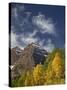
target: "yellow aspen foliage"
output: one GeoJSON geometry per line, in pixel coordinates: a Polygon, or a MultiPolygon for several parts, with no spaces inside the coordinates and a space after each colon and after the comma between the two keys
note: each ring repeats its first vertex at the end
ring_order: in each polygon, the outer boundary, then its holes
{"type": "Polygon", "coordinates": [[[54,59],[52,63],[52,68],[55,73],[57,78],[60,78],[62,74],[63,68],[61,55],[58,51],[55,55],[54,59]]]}
{"type": "Polygon", "coordinates": [[[55,73],[53,72],[51,67],[49,65],[48,68],[45,73],[45,83],[43,84],[48,85],[53,84],[53,80],[55,77],[55,73]]]}
{"type": "Polygon", "coordinates": [[[27,75],[25,81],[25,86],[33,86],[34,84],[34,82],[32,72],[28,71],[27,70],[27,75]]]}
{"type": "Polygon", "coordinates": [[[35,85],[43,85],[45,80],[44,79],[44,72],[43,65],[39,64],[34,68],[33,73],[33,74],[35,85]]]}
{"type": "Polygon", "coordinates": [[[50,71],[48,70],[47,69],[46,76],[47,81],[49,79],[53,79],[55,75],[53,71],[51,69],[50,71]]]}

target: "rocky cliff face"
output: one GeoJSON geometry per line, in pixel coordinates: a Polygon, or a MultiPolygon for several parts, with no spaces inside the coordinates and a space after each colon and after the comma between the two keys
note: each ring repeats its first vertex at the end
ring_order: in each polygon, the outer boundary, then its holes
{"type": "Polygon", "coordinates": [[[14,66],[11,72],[12,72],[12,78],[14,78],[20,75],[22,75],[20,74],[24,72],[24,71],[32,69],[34,66],[40,63],[44,64],[43,63],[43,59],[45,56],[45,59],[48,54],[47,51],[41,48],[39,48],[41,47],[33,43],[32,43],[30,44],[25,48],[24,49],[17,61],[18,62],[15,62],[14,66]]]}
{"type": "Polygon", "coordinates": [[[18,47],[14,47],[16,48],[12,48],[11,51],[11,65],[12,65],[16,64],[14,63],[17,62],[22,52],[22,50],[18,47]]]}

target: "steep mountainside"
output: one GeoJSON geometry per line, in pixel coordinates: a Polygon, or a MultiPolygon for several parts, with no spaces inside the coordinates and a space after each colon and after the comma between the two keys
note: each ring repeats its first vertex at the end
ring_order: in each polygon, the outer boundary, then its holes
{"type": "Polygon", "coordinates": [[[16,48],[12,48],[11,51],[11,65],[12,65],[16,64],[14,63],[17,62],[22,52],[22,50],[18,47],[14,47],[16,48]]]}
{"type": "Polygon", "coordinates": [[[43,49],[39,46],[33,43],[30,44],[25,48],[24,49],[20,56],[18,60],[14,65],[13,69],[12,70],[12,78],[14,78],[20,75],[22,75],[20,74],[24,72],[22,71],[30,70],[35,66],[40,63],[44,64],[43,63],[43,59],[45,56],[45,59],[48,54],[47,51],[43,49]]]}

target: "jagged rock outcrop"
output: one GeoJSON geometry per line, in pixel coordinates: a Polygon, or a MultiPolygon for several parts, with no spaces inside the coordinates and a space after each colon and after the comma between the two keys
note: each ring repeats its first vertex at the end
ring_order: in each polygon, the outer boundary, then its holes
{"type": "Polygon", "coordinates": [[[11,75],[12,79],[17,77],[23,73],[23,72],[27,70],[31,70],[34,66],[40,63],[44,64],[43,63],[43,59],[45,56],[45,59],[48,54],[47,51],[41,48],[39,48],[41,47],[36,44],[32,43],[30,44],[25,48],[24,49],[17,62],[15,62],[14,66],[11,72],[11,75]]]}
{"type": "Polygon", "coordinates": [[[12,65],[16,64],[14,63],[17,62],[22,52],[22,50],[18,47],[14,47],[16,48],[12,48],[11,51],[11,65],[12,65]]]}

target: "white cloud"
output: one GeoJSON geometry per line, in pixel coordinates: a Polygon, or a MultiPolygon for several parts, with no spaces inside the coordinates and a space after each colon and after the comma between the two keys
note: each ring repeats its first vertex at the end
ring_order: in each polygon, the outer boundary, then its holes
{"type": "Polygon", "coordinates": [[[32,33],[28,33],[25,35],[24,33],[21,37],[22,43],[23,41],[26,45],[33,42],[36,43],[38,40],[38,38],[33,37],[36,35],[37,31],[35,29],[32,33]]]}
{"type": "Polygon", "coordinates": [[[40,14],[36,16],[33,16],[32,22],[33,22],[35,26],[36,24],[38,28],[41,28],[39,29],[41,33],[56,34],[55,29],[55,25],[51,19],[49,18],[47,19],[46,20],[45,15],[40,14]]]}
{"type": "Polygon", "coordinates": [[[53,44],[51,39],[48,39],[47,42],[44,38],[44,40],[40,40],[39,43],[40,47],[48,51],[49,52],[51,52],[54,48],[55,47],[54,44],[53,44]]]}
{"type": "Polygon", "coordinates": [[[16,47],[18,44],[17,40],[15,39],[17,39],[17,35],[11,31],[11,48],[16,47]]]}
{"type": "Polygon", "coordinates": [[[44,49],[48,51],[49,52],[51,52],[54,48],[55,47],[51,40],[52,39],[48,39],[46,45],[45,44],[44,49]]]}
{"type": "MultiPolygon", "coordinates": [[[[24,47],[30,43],[34,42],[35,44],[38,40],[38,38],[33,37],[36,35],[37,31],[35,30],[31,33],[25,33],[27,34],[18,35],[12,31],[11,32],[11,48],[18,46],[23,49],[24,47]],[[23,44],[21,46],[19,41],[18,41],[19,37],[20,39],[23,44]]],[[[13,27],[12,29],[14,29],[13,27]]]]}
{"type": "Polygon", "coordinates": [[[35,30],[33,32],[29,34],[29,37],[34,37],[37,33],[39,31],[35,30]]]}
{"type": "Polygon", "coordinates": [[[12,16],[17,17],[18,17],[17,8],[12,8],[12,16]]]}
{"type": "MultiPolygon", "coordinates": [[[[33,29],[33,32],[25,33],[20,34],[22,35],[18,35],[12,31],[16,31],[13,29],[15,29],[12,25],[11,30],[11,48],[16,47],[14,46],[18,46],[23,49],[25,47],[27,46],[25,45],[29,45],[28,44],[33,42],[34,43],[39,43],[40,46],[50,52],[54,49],[54,45],[51,40],[52,39],[48,39],[47,42],[45,39],[41,40],[38,40],[40,39],[34,36],[38,33],[37,32],[45,33],[54,34],[55,34],[55,28],[53,23],[51,19],[48,18],[47,20],[44,15],[40,14],[38,16],[34,16],[32,20],[35,25],[37,25],[38,28],[40,28],[38,31],[37,27],[34,31],[33,29]],[[18,41],[20,38],[20,42],[18,41]],[[21,41],[21,45],[20,43],[21,41]]],[[[22,28],[25,21],[26,23],[28,19],[28,18],[25,18],[22,24],[22,28]]],[[[17,10],[15,10],[15,13],[14,11],[16,18],[17,16],[17,10]]]]}
{"type": "Polygon", "coordinates": [[[10,39],[11,43],[11,48],[13,48],[17,46],[21,48],[22,49],[24,49],[24,46],[22,44],[21,46],[17,39],[19,38],[19,35],[16,35],[12,30],[11,32],[11,41],[10,39]]]}
{"type": "Polygon", "coordinates": [[[39,43],[40,46],[44,47],[45,38],[44,40],[40,40],[39,43]]]}
{"type": "Polygon", "coordinates": [[[11,48],[18,46],[23,49],[25,48],[23,47],[25,47],[29,44],[33,42],[34,43],[38,43],[39,41],[39,45],[43,48],[49,52],[51,52],[54,48],[54,44],[53,44],[51,39],[49,39],[46,41],[45,39],[41,40],[38,39],[40,38],[35,38],[34,36],[36,35],[37,31],[35,30],[31,33],[19,35],[16,35],[15,33],[11,31],[11,48]],[[20,37],[21,41],[23,44],[21,46],[17,39],[19,38],[20,37]],[[45,46],[44,44],[45,42],[45,46]]]}
{"type": "Polygon", "coordinates": [[[37,42],[37,39],[32,37],[31,38],[29,37],[27,38],[22,38],[22,41],[26,44],[28,44],[34,42],[34,43],[37,42]]]}

